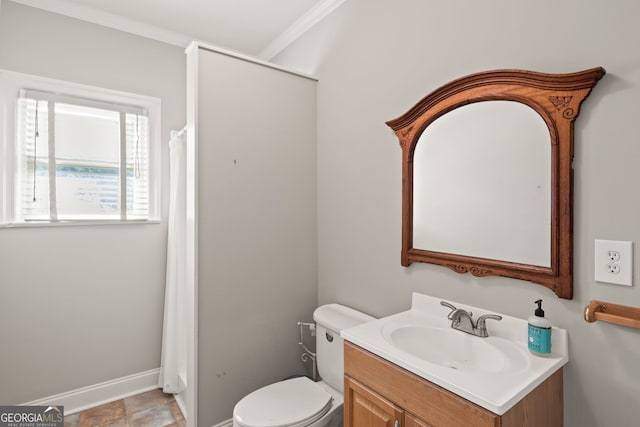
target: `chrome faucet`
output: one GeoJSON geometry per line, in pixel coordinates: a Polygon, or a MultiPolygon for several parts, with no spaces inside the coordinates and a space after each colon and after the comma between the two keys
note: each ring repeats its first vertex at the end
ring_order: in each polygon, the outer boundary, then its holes
{"type": "Polygon", "coordinates": [[[451,326],[454,329],[458,330],[480,337],[488,337],[488,333],[486,327],[486,319],[502,320],[502,316],[491,314],[481,315],[475,323],[472,316],[472,312],[467,312],[466,310],[457,308],[448,302],[441,301],[441,305],[453,310],[448,314],[447,318],[452,321],[451,326]]]}

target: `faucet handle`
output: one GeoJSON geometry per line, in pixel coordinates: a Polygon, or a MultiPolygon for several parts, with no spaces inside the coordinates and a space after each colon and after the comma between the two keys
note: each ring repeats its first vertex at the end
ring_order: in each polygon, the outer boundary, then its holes
{"type": "Polygon", "coordinates": [[[441,305],[446,307],[452,310],[453,311],[455,311],[457,308],[451,304],[445,301],[441,301],[440,303],[441,305]]]}
{"type": "MultiPolygon", "coordinates": [[[[440,304],[450,309],[451,309],[451,311],[447,317],[450,320],[452,320],[455,313],[463,311],[466,312],[465,310],[459,309],[454,306],[451,304],[445,301],[441,301],[440,304]]],[[[472,312],[467,312],[470,317],[472,316],[472,312]]]]}
{"type": "Polygon", "coordinates": [[[445,301],[441,301],[440,304],[450,309],[452,311],[448,314],[447,318],[450,320],[454,319],[453,318],[453,314],[458,310],[456,307],[449,303],[445,301]]]}
{"type": "Polygon", "coordinates": [[[502,320],[502,316],[494,314],[487,314],[480,316],[477,320],[476,325],[477,335],[481,337],[487,337],[488,333],[486,327],[486,320],[489,319],[493,319],[498,321],[502,320]]]}
{"type": "Polygon", "coordinates": [[[502,320],[502,316],[494,314],[487,314],[483,315],[478,318],[478,322],[482,321],[483,323],[487,320],[485,319],[491,319],[498,320],[498,321],[502,320]]]}

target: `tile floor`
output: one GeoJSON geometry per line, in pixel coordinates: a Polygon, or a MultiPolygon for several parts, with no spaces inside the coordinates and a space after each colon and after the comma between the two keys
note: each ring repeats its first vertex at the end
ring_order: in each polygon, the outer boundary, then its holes
{"type": "Polygon", "coordinates": [[[176,427],[184,427],[186,424],[183,416],[172,394],[165,394],[159,389],[150,391],[119,400],[74,414],[65,417],[65,427],[176,427]]]}

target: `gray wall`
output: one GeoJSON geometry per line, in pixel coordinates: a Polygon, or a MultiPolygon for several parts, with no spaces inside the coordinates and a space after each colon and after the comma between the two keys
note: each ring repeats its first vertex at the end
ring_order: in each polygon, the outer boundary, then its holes
{"type": "Polygon", "coordinates": [[[230,418],[235,403],[250,391],[292,375],[305,373],[305,367],[300,360],[298,321],[310,321],[317,302],[316,197],[316,81],[203,49],[197,49],[198,63],[188,77],[197,77],[198,280],[198,426],[209,426],[230,418]]]}
{"type": "MultiPolygon", "coordinates": [[[[0,340],[2,347],[0,358],[0,402],[7,404],[21,403],[159,367],[163,308],[166,247],[166,224],[143,225],[83,226],[0,229],[0,340]]],[[[185,61],[183,49],[3,0],[0,17],[0,68],[85,84],[157,97],[162,100],[163,214],[167,212],[167,164],[169,130],[182,127],[185,122],[185,61]]]]}
{"type": "MultiPolygon", "coordinates": [[[[534,300],[543,297],[548,320],[569,331],[570,361],[565,370],[565,417],[567,426],[637,426],[640,385],[640,331],[602,322],[587,324],[582,318],[582,310],[591,298],[640,307],[640,281],[629,288],[598,284],[593,279],[595,238],[640,242],[640,196],[636,183],[640,181],[640,139],[638,135],[638,100],[640,96],[640,55],[638,50],[640,5],[637,1],[511,1],[410,0],[390,1],[350,0],[276,59],[281,64],[303,68],[318,75],[318,251],[319,303],[340,302],[380,317],[409,308],[412,290],[525,318],[531,314],[534,300]],[[427,93],[457,77],[479,71],[502,68],[517,68],[548,72],[572,72],[597,66],[604,66],[608,72],[584,104],[575,128],[574,300],[559,300],[548,289],[512,279],[476,278],[428,264],[400,267],[401,209],[401,151],[396,137],[384,122],[402,114],[427,93]]],[[[636,253],[634,267],[639,272],[640,258],[636,253]]]]}

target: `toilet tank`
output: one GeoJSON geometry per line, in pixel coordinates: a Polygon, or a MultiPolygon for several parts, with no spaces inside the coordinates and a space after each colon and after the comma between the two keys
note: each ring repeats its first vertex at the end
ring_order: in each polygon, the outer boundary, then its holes
{"type": "Polygon", "coordinates": [[[344,383],[344,370],[343,341],[339,333],[344,329],[370,321],[375,320],[373,317],[348,307],[337,304],[329,304],[318,307],[314,312],[313,317],[316,324],[316,349],[318,370],[321,378],[327,383],[335,389],[343,393],[344,383]]]}

